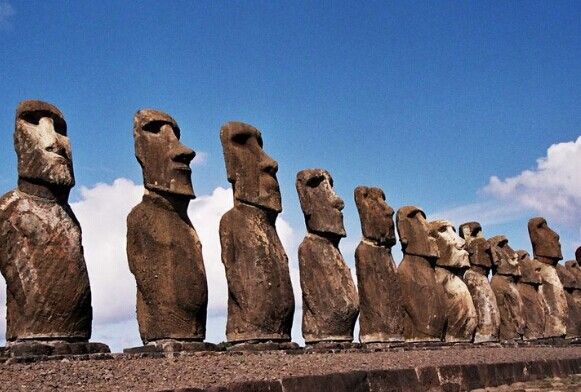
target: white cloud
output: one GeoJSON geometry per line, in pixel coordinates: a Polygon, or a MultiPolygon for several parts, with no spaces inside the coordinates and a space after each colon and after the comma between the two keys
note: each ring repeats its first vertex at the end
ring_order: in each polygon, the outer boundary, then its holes
{"type": "Polygon", "coordinates": [[[546,156],[538,159],[536,169],[526,170],[515,176],[502,180],[495,176],[491,177],[489,183],[482,189],[483,193],[493,196],[498,199],[513,202],[524,209],[531,209],[548,218],[561,223],[570,224],[578,223],[581,219],[581,136],[575,141],[554,144],[548,148],[546,156]]]}
{"type": "Polygon", "coordinates": [[[15,13],[15,11],[12,5],[8,2],[4,1],[5,2],[0,2],[0,29],[6,29],[10,27],[11,27],[10,20],[10,19],[15,13]]]}
{"type": "Polygon", "coordinates": [[[491,225],[500,224],[513,221],[521,216],[525,213],[526,209],[516,204],[509,201],[488,200],[483,202],[464,205],[437,212],[432,214],[428,217],[430,220],[441,219],[445,219],[450,221],[457,227],[461,224],[470,221],[477,221],[484,225],[491,225]]]}
{"type": "MultiPolygon", "coordinates": [[[[92,187],[81,187],[80,192],[80,201],[70,204],[82,227],[84,252],[90,279],[94,314],[93,327],[93,340],[105,342],[115,351],[119,351],[126,347],[140,344],[135,312],[136,286],[134,278],[129,270],[126,255],[126,218],[132,208],[140,202],[143,192],[143,187],[123,178],[119,178],[111,184],[98,184],[92,187]]],[[[224,269],[222,264],[218,229],[221,216],[233,206],[232,190],[218,187],[209,195],[200,196],[190,203],[188,214],[202,242],[204,261],[207,275],[209,296],[207,332],[207,341],[218,342],[225,340],[225,331],[227,300],[227,288],[224,269]]],[[[300,309],[300,290],[296,260],[297,244],[292,227],[280,216],[276,224],[279,235],[290,259],[290,268],[297,301],[297,309],[300,309]]],[[[5,287],[2,279],[0,290],[0,312],[5,313],[5,287]]],[[[2,317],[0,331],[3,335],[5,317],[2,317]]],[[[295,335],[299,325],[294,326],[295,335]]]]}
{"type": "Polygon", "coordinates": [[[203,166],[207,163],[208,157],[208,153],[201,151],[200,152],[196,152],[196,155],[192,161],[192,164],[198,166],[203,166]]]}

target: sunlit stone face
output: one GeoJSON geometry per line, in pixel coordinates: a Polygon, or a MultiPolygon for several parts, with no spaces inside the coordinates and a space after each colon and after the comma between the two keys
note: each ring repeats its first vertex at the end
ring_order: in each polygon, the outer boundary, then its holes
{"type": "Polygon", "coordinates": [[[438,220],[429,222],[430,236],[435,239],[438,246],[439,253],[439,257],[436,264],[443,267],[458,268],[467,268],[470,266],[469,261],[469,254],[464,248],[466,242],[456,232],[451,222],[444,220],[438,220]]]}
{"type": "Polygon", "coordinates": [[[531,259],[527,251],[521,250],[516,251],[518,258],[518,262],[520,270],[522,275],[520,280],[524,283],[538,285],[542,283],[541,269],[541,265],[538,261],[531,259]]]}
{"type": "Polygon", "coordinates": [[[480,238],[484,238],[481,225],[477,222],[469,222],[462,224],[459,228],[459,233],[460,237],[464,239],[468,245],[473,239],[480,238]]]}
{"type": "Polygon", "coordinates": [[[561,246],[559,239],[559,235],[550,228],[549,228],[545,219],[540,217],[529,219],[528,226],[528,230],[532,245],[534,257],[537,258],[541,257],[544,258],[553,259],[555,264],[562,259],[561,246]]]}
{"type": "Polygon", "coordinates": [[[48,103],[40,101],[24,101],[17,107],[14,139],[16,152],[18,160],[18,173],[20,178],[49,185],[71,188],[74,184],[71,147],[67,135],[67,125],[61,112],[54,106],[48,103]]]}
{"type": "Polygon", "coordinates": [[[228,122],[221,129],[220,135],[225,159],[228,180],[233,186],[235,199],[279,214],[282,210],[281,197],[278,181],[276,175],[278,168],[277,162],[268,156],[263,149],[263,143],[261,133],[253,126],[239,122],[228,122]]]}
{"type": "Polygon", "coordinates": [[[439,256],[438,247],[435,239],[430,237],[428,225],[424,212],[420,209],[414,206],[404,206],[397,211],[396,218],[396,225],[402,248],[402,250],[405,254],[435,258],[439,256]]]}
{"type": "Polygon", "coordinates": [[[194,194],[192,185],[190,163],[195,155],[194,151],[184,145],[180,141],[180,130],[174,119],[165,113],[150,108],[138,111],[134,118],[134,130],[135,152],[136,157],[143,169],[144,185],[147,189],[185,196],[193,198],[194,194]]]}
{"type": "Polygon", "coordinates": [[[507,275],[519,277],[521,273],[518,263],[518,255],[508,244],[508,239],[504,236],[496,236],[489,239],[494,266],[496,273],[503,275],[507,275]]]}
{"type": "Polygon", "coordinates": [[[393,219],[394,211],[386,202],[384,192],[379,188],[359,186],[355,189],[354,194],[355,200],[360,218],[363,236],[368,239],[390,247],[394,245],[396,241],[395,234],[395,227],[393,219]]]}
{"type": "Polygon", "coordinates": [[[326,170],[320,169],[307,169],[301,171],[297,174],[296,187],[308,231],[321,234],[329,234],[341,237],[345,237],[346,233],[343,222],[343,216],[342,211],[344,207],[344,201],[338,196],[333,188],[333,180],[330,174],[326,170]]]}

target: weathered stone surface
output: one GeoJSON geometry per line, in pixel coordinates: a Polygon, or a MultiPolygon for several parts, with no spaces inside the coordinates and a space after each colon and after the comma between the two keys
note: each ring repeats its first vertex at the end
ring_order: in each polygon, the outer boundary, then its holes
{"type": "Polygon", "coordinates": [[[263,151],[261,134],[255,127],[239,122],[230,122],[221,127],[220,136],[224,154],[228,180],[233,185],[234,199],[234,207],[223,216],[220,223],[220,240],[228,287],[228,318],[226,330],[227,339],[231,342],[239,342],[252,340],[263,341],[289,341],[294,311],[294,299],[288,265],[288,260],[275,228],[276,216],[282,211],[280,192],[276,174],[279,165],[263,151]]]}
{"type": "Polygon", "coordinates": [[[406,340],[415,341],[440,341],[443,337],[446,318],[445,313],[445,307],[443,299],[445,294],[441,284],[436,281],[434,267],[439,254],[437,245],[435,240],[429,236],[429,231],[424,212],[415,206],[406,206],[399,209],[396,216],[396,225],[404,256],[398,267],[398,274],[402,290],[403,303],[405,312],[404,333],[406,340]]]}
{"type": "Polygon", "coordinates": [[[92,311],[90,286],[83,253],[80,226],[68,203],[69,192],[74,184],[71,149],[67,135],[66,123],[61,112],[53,105],[39,101],[23,101],[17,109],[14,139],[18,162],[18,187],[4,195],[0,200],[0,270],[7,283],[7,326],[6,337],[8,341],[31,339],[77,341],[87,341],[91,334],[92,311]]]}
{"type": "Polygon", "coordinates": [[[145,193],[141,202],[130,213],[127,219],[127,254],[130,270],[134,274],[137,285],[137,316],[141,338],[144,343],[168,339],[204,341],[208,293],[201,245],[196,232],[187,215],[187,209],[190,199],[194,198],[189,164],[196,154],[180,142],[180,130],[175,120],[165,113],[150,109],[138,111],[134,118],[134,133],[136,157],[143,169],[145,193]]]}
{"type": "Polygon", "coordinates": [[[333,190],[333,179],[327,171],[322,169],[306,169],[297,173],[296,186],[308,233],[299,247],[298,254],[303,303],[302,333],[307,344],[324,341],[352,341],[354,327],[359,311],[359,299],[349,268],[346,264],[338,247],[340,239],[346,236],[342,212],[345,203],[333,190]]]}
{"type": "Polygon", "coordinates": [[[489,282],[488,277],[493,264],[490,243],[483,237],[481,225],[477,222],[469,222],[461,225],[459,231],[460,236],[466,240],[465,249],[469,252],[470,269],[464,273],[463,279],[466,284],[471,295],[477,315],[477,326],[475,331],[474,340],[475,343],[491,342],[498,341],[499,337],[500,319],[500,315],[496,299],[489,282]]]}
{"type": "Polygon", "coordinates": [[[568,308],[564,290],[556,271],[555,266],[562,258],[561,247],[558,234],[549,228],[545,219],[540,217],[529,219],[528,226],[528,230],[532,245],[534,258],[542,264],[541,268],[542,284],[540,288],[540,292],[542,297],[545,311],[545,322],[544,337],[557,337],[566,335],[566,325],[568,308]]]}
{"type": "Polygon", "coordinates": [[[9,353],[12,358],[25,357],[50,356],[64,356],[75,355],[96,354],[100,353],[103,354],[110,353],[109,347],[102,343],[83,342],[55,341],[26,340],[13,343],[9,345],[9,353]]]}
{"type": "Polygon", "coordinates": [[[443,220],[437,220],[429,223],[430,235],[437,243],[439,256],[436,262],[435,273],[436,281],[442,285],[445,294],[443,298],[446,317],[445,342],[468,342],[472,341],[477,324],[477,314],[468,288],[461,278],[470,266],[468,253],[464,248],[465,240],[458,236],[451,222],[443,220]]]}
{"type": "Polygon", "coordinates": [[[218,347],[211,343],[196,341],[182,341],[175,339],[163,339],[154,341],[142,346],[127,348],[122,351],[126,354],[145,354],[187,352],[214,351],[218,351],[218,347]]]}
{"type": "Polygon", "coordinates": [[[566,337],[570,339],[581,337],[581,291],[576,275],[578,268],[577,260],[570,260],[563,265],[558,263],[556,266],[556,270],[559,278],[564,288],[568,307],[567,328],[567,332],[566,337]]]}
{"type": "Polygon", "coordinates": [[[540,273],[542,266],[538,261],[531,259],[528,253],[523,250],[517,251],[519,259],[519,267],[522,275],[517,284],[517,288],[523,302],[523,313],[525,324],[523,338],[527,340],[541,339],[544,335],[545,317],[543,303],[540,291],[542,280],[540,273]]]}
{"type": "Polygon", "coordinates": [[[359,340],[364,343],[403,341],[403,323],[404,319],[403,300],[395,263],[391,253],[391,248],[396,242],[393,217],[394,211],[385,201],[385,194],[381,189],[360,186],[355,189],[354,195],[361,223],[363,238],[356,249],[355,258],[360,308],[359,322],[360,326],[359,340]]]}
{"type": "Polygon", "coordinates": [[[518,264],[518,256],[508,244],[508,240],[503,236],[496,236],[489,239],[493,261],[491,287],[495,295],[500,315],[500,325],[499,336],[500,340],[520,340],[524,332],[525,323],[524,316],[523,303],[516,286],[516,281],[520,278],[521,274],[518,264]]]}

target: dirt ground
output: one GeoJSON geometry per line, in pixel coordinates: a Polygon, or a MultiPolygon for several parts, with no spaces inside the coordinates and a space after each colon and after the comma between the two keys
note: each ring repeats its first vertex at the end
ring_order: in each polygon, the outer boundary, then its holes
{"type": "Polygon", "coordinates": [[[239,381],[277,379],[283,377],[359,370],[392,369],[429,366],[491,363],[581,357],[581,347],[537,347],[499,348],[482,348],[399,351],[377,352],[358,352],[289,354],[282,352],[244,353],[200,353],[170,358],[131,358],[118,354],[113,359],[76,361],[70,360],[48,361],[25,364],[0,364],[0,391],[144,391],[176,388],[195,387],[204,388],[239,381]]]}

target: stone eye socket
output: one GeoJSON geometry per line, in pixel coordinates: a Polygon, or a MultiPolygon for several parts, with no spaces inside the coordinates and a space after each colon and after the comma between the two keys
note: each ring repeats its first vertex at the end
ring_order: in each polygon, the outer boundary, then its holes
{"type": "Polygon", "coordinates": [[[55,131],[63,136],[67,136],[67,129],[66,124],[63,119],[48,111],[37,110],[39,111],[31,111],[25,112],[20,115],[20,118],[26,122],[35,125],[39,125],[41,119],[45,117],[51,118],[53,121],[55,131]]]}
{"type": "Polygon", "coordinates": [[[241,145],[243,145],[247,142],[251,135],[247,133],[239,133],[234,135],[233,135],[231,140],[235,143],[241,145]]]}
{"type": "Polygon", "coordinates": [[[180,133],[179,129],[175,127],[171,124],[165,121],[152,121],[143,125],[142,129],[147,132],[155,134],[158,134],[161,130],[164,125],[170,125],[176,136],[179,140],[180,134],[180,133]]]}
{"type": "Polygon", "coordinates": [[[315,176],[317,177],[313,177],[307,180],[306,184],[308,187],[315,188],[319,186],[324,179],[324,177],[320,176],[315,176]]]}

